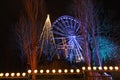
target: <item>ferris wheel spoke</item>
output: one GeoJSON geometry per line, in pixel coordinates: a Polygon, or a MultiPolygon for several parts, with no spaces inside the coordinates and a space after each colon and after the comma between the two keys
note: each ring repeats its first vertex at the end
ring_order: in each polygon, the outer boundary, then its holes
{"type": "Polygon", "coordinates": [[[75,32],[76,27],[76,23],[77,24],[75,20],[74,21],[74,26],[73,27],[75,32]]]}
{"type": "Polygon", "coordinates": [[[68,27],[63,19],[61,19],[62,23],[64,26],[64,27],[68,27]]]}
{"type": "Polygon", "coordinates": [[[73,24],[72,21],[73,23],[73,21],[70,17],[70,27],[72,30],[73,26],[72,28],[73,24]]]}
{"type": "Polygon", "coordinates": [[[76,28],[75,33],[77,33],[80,29],[79,23],[77,27],[76,25],[76,28]]]}
{"type": "Polygon", "coordinates": [[[65,32],[59,27],[55,25],[53,26],[57,28],[56,29],[63,33],[65,32]]]}
{"type": "Polygon", "coordinates": [[[53,33],[58,35],[61,36],[65,36],[67,35],[56,31],[53,31],[53,33]]]}

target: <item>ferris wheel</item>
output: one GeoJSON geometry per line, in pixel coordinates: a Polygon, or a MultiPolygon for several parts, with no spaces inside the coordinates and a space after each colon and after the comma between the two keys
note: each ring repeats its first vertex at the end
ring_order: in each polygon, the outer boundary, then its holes
{"type": "Polygon", "coordinates": [[[59,17],[56,21],[53,22],[52,27],[52,31],[54,36],[55,42],[56,46],[57,44],[57,49],[63,51],[61,52],[65,55],[63,56],[70,61],[79,62],[84,61],[84,56],[83,58],[84,53],[83,48],[84,41],[83,40],[82,31],[81,22],[78,20],[70,16],[67,15],[59,17]]]}

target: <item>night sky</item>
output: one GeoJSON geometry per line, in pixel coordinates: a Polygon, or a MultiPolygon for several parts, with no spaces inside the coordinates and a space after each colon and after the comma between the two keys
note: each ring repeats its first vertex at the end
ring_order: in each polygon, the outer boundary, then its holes
{"type": "MultiPolygon", "coordinates": [[[[24,69],[19,67],[21,66],[21,62],[18,55],[19,55],[20,51],[17,49],[16,48],[15,38],[14,35],[14,31],[11,30],[15,27],[13,27],[19,19],[20,13],[21,15],[21,10],[23,9],[22,4],[20,0],[2,0],[1,2],[0,17],[1,15],[0,20],[0,38],[1,36],[0,41],[0,71],[6,71],[2,69],[4,69],[13,71],[12,70],[18,71],[16,70],[20,70],[24,69]],[[18,68],[15,66],[19,66],[18,68]]],[[[101,0],[102,3],[101,3],[105,12],[104,15],[107,16],[113,16],[113,19],[112,17],[111,21],[113,25],[114,23],[120,25],[119,22],[120,24],[120,5],[118,1],[119,0],[101,0]]],[[[68,6],[70,2],[66,0],[46,0],[47,4],[47,8],[49,13],[51,14],[52,20],[54,20],[58,17],[64,14],[67,14],[66,8],[67,10],[67,4],[68,6]]],[[[100,2],[99,0],[98,3],[100,2]]],[[[119,29],[118,31],[120,31],[119,29]]]]}

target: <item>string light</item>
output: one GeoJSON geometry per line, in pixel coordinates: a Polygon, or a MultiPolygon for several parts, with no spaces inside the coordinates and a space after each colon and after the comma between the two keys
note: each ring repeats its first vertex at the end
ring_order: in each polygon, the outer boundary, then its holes
{"type": "Polygon", "coordinates": [[[34,70],[35,75],[38,71],[39,70],[34,70]]]}
{"type": "Polygon", "coordinates": [[[40,73],[43,73],[45,71],[41,70],[40,69],[40,73]]]}
{"type": "Polygon", "coordinates": [[[94,65],[93,70],[97,70],[97,67],[95,66],[94,65]]]}
{"type": "Polygon", "coordinates": [[[55,73],[56,71],[57,70],[53,69],[52,72],[55,73]]]}
{"type": "Polygon", "coordinates": [[[115,70],[119,70],[119,67],[117,66],[114,67],[115,70]]]}
{"type": "Polygon", "coordinates": [[[8,77],[9,75],[9,73],[5,73],[5,76],[8,77]]]}
{"type": "Polygon", "coordinates": [[[61,73],[63,71],[60,69],[59,68],[58,73],[61,73]]]}
{"type": "Polygon", "coordinates": [[[20,73],[16,73],[16,74],[19,78],[20,74],[20,73]]]}
{"type": "Polygon", "coordinates": [[[82,66],[82,70],[85,70],[87,68],[83,67],[82,66]]]}
{"type": "Polygon", "coordinates": [[[76,72],[79,73],[80,71],[80,69],[76,69],[76,72]]]}
{"type": "Polygon", "coordinates": [[[26,76],[26,73],[24,72],[23,71],[22,76],[26,76]]]}
{"type": "Polygon", "coordinates": [[[3,77],[4,75],[4,73],[0,73],[0,77],[3,77]]]}
{"type": "Polygon", "coordinates": [[[66,69],[64,69],[64,72],[67,73],[69,71],[66,69]]]}
{"type": "Polygon", "coordinates": [[[46,72],[47,73],[49,73],[51,71],[47,69],[46,72]]]}
{"type": "Polygon", "coordinates": [[[11,73],[11,76],[14,77],[15,75],[15,73],[11,73]]]}
{"type": "Polygon", "coordinates": [[[109,70],[113,70],[113,67],[111,66],[109,66],[109,70]]]}
{"type": "Polygon", "coordinates": [[[97,68],[100,70],[102,70],[102,67],[100,66],[97,68]]]}
{"type": "Polygon", "coordinates": [[[91,70],[91,67],[89,65],[88,70],[91,70]]]}
{"type": "Polygon", "coordinates": [[[70,72],[73,73],[74,71],[74,69],[71,69],[70,72]]]}
{"type": "Polygon", "coordinates": [[[29,75],[32,71],[30,70],[28,70],[29,75]]]}
{"type": "Polygon", "coordinates": [[[108,67],[106,66],[104,66],[104,70],[108,70],[108,67]]]}

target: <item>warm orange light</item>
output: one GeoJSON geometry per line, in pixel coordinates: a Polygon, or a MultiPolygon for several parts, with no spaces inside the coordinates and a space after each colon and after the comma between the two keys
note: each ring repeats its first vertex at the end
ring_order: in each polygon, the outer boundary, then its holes
{"type": "Polygon", "coordinates": [[[55,73],[56,71],[57,70],[53,69],[52,72],[55,73]]]}
{"type": "Polygon", "coordinates": [[[87,68],[83,67],[82,66],[82,70],[85,70],[87,68]]]}
{"type": "Polygon", "coordinates": [[[108,70],[108,67],[106,66],[104,66],[104,70],[108,70]]]}
{"type": "Polygon", "coordinates": [[[40,69],[40,73],[43,73],[45,71],[41,70],[40,69]]]}
{"type": "Polygon", "coordinates": [[[68,71],[69,70],[65,69],[64,72],[67,73],[68,71]]]}
{"type": "Polygon", "coordinates": [[[38,71],[39,70],[34,70],[35,75],[38,71]]]}
{"type": "Polygon", "coordinates": [[[100,70],[102,70],[102,67],[100,66],[97,68],[100,70]]]}
{"type": "Polygon", "coordinates": [[[95,66],[93,66],[93,70],[97,70],[97,67],[95,66]]]}
{"type": "Polygon", "coordinates": [[[91,70],[91,67],[89,65],[88,70],[91,70]]]}
{"type": "Polygon", "coordinates": [[[30,70],[28,70],[29,75],[32,71],[30,70]]]}
{"type": "Polygon", "coordinates": [[[71,69],[70,72],[73,73],[74,71],[74,69],[71,69]]]}
{"type": "Polygon", "coordinates": [[[76,69],[76,72],[79,73],[80,73],[80,69],[76,69]]]}
{"type": "Polygon", "coordinates": [[[113,70],[113,67],[111,66],[109,66],[109,70],[113,70]]]}
{"type": "Polygon", "coordinates": [[[24,72],[23,71],[22,76],[26,76],[26,73],[24,72]]]}
{"type": "Polygon", "coordinates": [[[5,76],[8,77],[9,75],[9,73],[5,73],[5,76]]]}
{"type": "Polygon", "coordinates": [[[16,73],[16,77],[17,75],[19,78],[20,74],[21,73],[16,73]]]}
{"type": "Polygon", "coordinates": [[[47,69],[46,72],[47,73],[49,73],[51,71],[47,69]]]}
{"type": "Polygon", "coordinates": [[[11,76],[14,77],[15,75],[15,73],[11,73],[11,76]]]}
{"type": "Polygon", "coordinates": [[[0,73],[0,77],[3,77],[4,75],[4,73],[0,73]]]}
{"type": "Polygon", "coordinates": [[[117,66],[114,67],[115,70],[119,70],[119,67],[117,66]]]}
{"type": "Polygon", "coordinates": [[[61,73],[63,71],[60,69],[59,68],[58,73],[61,73]]]}

